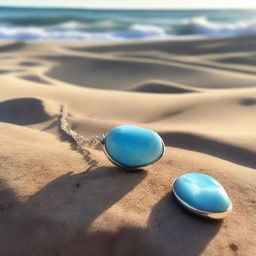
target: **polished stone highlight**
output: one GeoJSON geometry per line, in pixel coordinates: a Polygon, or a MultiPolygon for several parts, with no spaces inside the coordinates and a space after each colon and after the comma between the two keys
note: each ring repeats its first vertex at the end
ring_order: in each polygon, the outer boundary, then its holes
{"type": "Polygon", "coordinates": [[[146,166],[160,159],[164,152],[164,144],[160,136],[155,132],[148,129],[143,128],[135,126],[127,125],[123,125],[112,129],[107,134],[104,141],[105,147],[105,151],[109,159],[116,164],[123,167],[130,168],[137,168],[141,167],[146,166]]]}
{"type": "Polygon", "coordinates": [[[232,204],[230,199],[222,185],[212,177],[208,175],[200,173],[188,173],[177,178],[173,184],[173,191],[178,200],[187,208],[199,214],[201,213],[206,216],[212,213],[218,217],[218,213],[224,213],[229,212],[232,208],[232,204]]]}

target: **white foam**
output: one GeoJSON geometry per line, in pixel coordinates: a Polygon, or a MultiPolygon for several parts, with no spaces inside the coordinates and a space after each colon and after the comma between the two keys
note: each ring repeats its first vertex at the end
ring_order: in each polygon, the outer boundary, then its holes
{"type": "Polygon", "coordinates": [[[125,39],[147,39],[164,38],[168,37],[168,36],[164,30],[163,28],[156,26],[149,25],[145,25],[135,24],[136,25],[132,25],[131,28],[123,31],[117,31],[112,33],[115,37],[125,39]]]}
{"type": "Polygon", "coordinates": [[[253,20],[245,22],[239,22],[234,24],[228,23],[217,23],[211,22],[204,17],[195,17],[195,18],[188,20],[183,21],[182,24],[188,26],[189,26],[194,30],[194,34],[197,34],[209,36],[234,36],[238,35],[255,34],[256,32],[256,20],[253,20]]]}
{"type": "Polygon", "coordinates": [[[100,41],[113,41],[132,40],[136,39],[140,40],[157,39],[164,39],[182,36],[205,36],[209,37],[218,36],[231,36],[252,34],[256,34],[256,20],[244,22],[239,22],[235,24],[211,22],[204,17],[198,17],[191,19],[182,21],[178,26],[178,28],[182,33],[176,31],[177,35],[173,34],[168,34],[163,27],[159,26],[151,25],[134,24],[129,27],[123,28],[118,28],[116,22],[108,20],[95,22],[94,24],[90,23],[83,23],[72,21],[52,26],[44,27],[40,27],[30,26],[32,27],[13,26],[2,24],[0,26],[0,39],[9,40],[77,40],[100,41]],[[104,29],[100,29],[97,33],[97,29],[104,27],[104,29]]]}
{"type": "Polygon", "coordinates": [[[75,23],[62,24],[62,29],[59,27],[37,28],[39,27],[27,27],[29,28],[22,27],[0,26],[0,39],[11,40],[85,40],[100,41],[105,40],[110,41],[117,40],[146,39],[159,38],[166,37],[164,30],[158,27],[154,26],[150,26],[134,25],[129,29],[104,32],[89,32],[77,30],[77,23],[75,23]],[[66,31],[63,26],[66,26],[66,31]]]}

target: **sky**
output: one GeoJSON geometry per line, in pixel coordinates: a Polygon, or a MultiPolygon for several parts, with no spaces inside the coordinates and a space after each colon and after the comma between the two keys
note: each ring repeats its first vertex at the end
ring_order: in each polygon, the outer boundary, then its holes
{"type": "Polygon", "coordinates": [[[39,7],[43,6],[52,7],[66,7],[81,8],[79,7],[88,8],[108,8],[113,9],[117,8],[126,9],[186,9],[204,9],[227,8],[256,8],[256,0],[0,0],[0,6],[32,6],[39,7]]]}

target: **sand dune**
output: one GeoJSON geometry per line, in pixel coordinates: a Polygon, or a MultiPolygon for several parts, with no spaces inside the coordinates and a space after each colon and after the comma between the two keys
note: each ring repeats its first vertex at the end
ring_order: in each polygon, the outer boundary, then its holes
{"type": "Polygon", "coordinates": [[[132,90],[139,92],[154,93],[174,93],[178,94],[181,93],[185,93],[200,92],[200,90],[198,90],[195,88],[190,88],[185,86],[169,83],[162,81],[146,81],[140,85],[135,85],[135,86],[132,90]]]}
{"type": "Polygon", "coordinates": [[[221,58],[217,59],[217,61],[225,63],[237,64],[241,64],[250,65],[254,67],[255,67],[256,59],[256,55],[254,54],[255,55],[243,56],[230,56],[225,58],[221,58]]]}
{"type": "Polygon", "coordinates": [[[256,206],[256,124],[255,120],[256,102],[256,72],[253,60],[256,50],[256,37],[235,38],[119,43],[85,44],[81,42],[73,43],[39,42],[4,42],[0,44],[1,65],[0,70],[0,176],[0,255],[6,256],[21,255],[161,255],[165,256],[228,255],[254,255],[256,251],[256,222],[255,218],[256,206]],[[163,159],[139,172],[128,172],[112,165],[105,156],[100,145],[82,150],[76,147],[71,139],[61,132],[59,126],[59,112],[61,104],[66,104],[69,111],[68,120],[73,128],[85,136],[101,135],[117,125],[132,124],[156,130],[163,138],[166,145],[166,153],[163,159]],[[200,219],[182,210],[174,200],[171,191],[171,184],[176,177],[187,172],[203,172],[211,175],[224,185],[234,205],[234,212],[223,221],[211,221],[200,219]]]}
{"type": "Polygon", "coordinates": [[[27,45],[23,42],[15,42],[13,43],[9,43],[1,45],[0,50],[0,52],[4,52],[3,53],[12,51],[16,51],[21,49],[25,47],[27,45]]]}
{"type": "Polygon", "coordinates": [[[39,83],[40,84],[51,85],[51,83],[37,75],[29,74],[27,75],[23,75],[19,77],[22,79],[27,80],[33,82],[39,83]]]}
{"type": "Polygon", "coordinates": [[[176,40],[170,41],[168,40],[160,42],[156,41],[148,42],[136,42],[128,44],[124,43],[112,44],[112,45],[108,43],[99,45],[89,45],[89,47],[79,46],[68,46],[67,49],[82,51],[86,50],[87,51],[100,53],[109,52],[115,52],[140,51],[147,51],[152,50],[154,51],[160,48],[162,52],[171,53],[179,55],[194,55],[211,54],[218,53],[241,52],[255,52],[255,36],[248,36],[246,37],[240,37],[238,43],[234,44],[234,38],[212,39],[197,39],[192,42],[189,40],[182,40],[184,41],[176,40]]]}
{"type": "Polygon", "coordinates": [[[90,87],[104,89],[127,90],[131,84],[148,79],[153,80],[165,80],[186,85],[204,88],[230,88],[253,87],[256,82],[256,78],[254,75],[246,74],[242,74],[238,75],[237,72],[229,72],[206,68],[197,67],[192,65],[175,63],[144,59],[140,60],[129,58],[112,58],[101,56],[94,57],[85,55],[85,57],[73,56],[50,57],[46,59],[54,59],[54,61],[59,61],[59,64],[45,74],[49,77],[73,84],[90,87]],[[100,75],[95,77],[95,70],[101,70],[100,75]],[[206,85],[205,80],[209,80],[206,85]]]}

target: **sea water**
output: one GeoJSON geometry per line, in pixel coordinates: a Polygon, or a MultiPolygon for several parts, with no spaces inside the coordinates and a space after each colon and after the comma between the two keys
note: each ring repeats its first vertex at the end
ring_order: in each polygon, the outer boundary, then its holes
{"type": "Polygon", "coordinates": [[[153,10],[97,10],[75,9],[59,9],[37,8],[14,8],[0,7],[0,40],[65,40],[110,41],[160,39],[164,39],[180,37],[215,37],[245,35],[256,34],[256,10],[153,10]]]}

